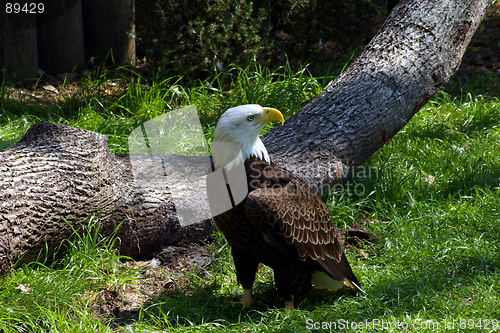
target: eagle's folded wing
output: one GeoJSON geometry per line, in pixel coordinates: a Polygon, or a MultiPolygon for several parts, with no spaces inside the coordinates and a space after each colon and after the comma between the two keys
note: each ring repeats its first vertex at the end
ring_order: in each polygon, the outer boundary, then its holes
{"type": "Polygon", "coordinates": [[[245,209],[248,217],[251,221],[263,234],[267,242],[289,255],[305,260],[309,257],[317,262],[323,270],[334,279],[341,281],[347,278],[359,285],[346,259],[335,233],[327,208],[320,198],[310,190],[304,182],[294,177],[287,185],[257,189],[248,194],[245,204],[245,209]]]}

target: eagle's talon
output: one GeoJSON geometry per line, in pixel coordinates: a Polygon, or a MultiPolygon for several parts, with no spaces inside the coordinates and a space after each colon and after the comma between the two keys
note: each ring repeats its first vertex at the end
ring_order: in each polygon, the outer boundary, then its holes
{"type": "Polygon", "coordinates": [[[293,295],[291,300],[285,300],[285,310],[289,311],[293,311],[294,309],[294,300],[293,295]]]}
{"type": "Polygon", "coordinates": [[[252,303],[252,300],[251,289],[244,289],[244,293],[241,299],[240,303],[245,307],[250,307],[252,303]]]}

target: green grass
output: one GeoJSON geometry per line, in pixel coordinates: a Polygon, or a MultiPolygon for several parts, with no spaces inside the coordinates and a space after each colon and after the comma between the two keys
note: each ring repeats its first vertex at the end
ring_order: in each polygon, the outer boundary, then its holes
{"type": "MultiPolygon", "coordinates": [[[[212,245],[217,259],[204,275],[187,274],[189,284],[179,287],[168,297],[152,298],[124,324],[116,325],[112,319],[96,315],[91,296],[107,290],[118,290],[137,281],[138,273],[126,266],[112,248],[113,239],[98,238],[95,220],[86,221],[83,236],[67,243],[68,250],[62,257],[51,262],[27,264],[0,278],[0,331],[100,332],[117,331],[130,332],[269,331],[292,332],[315,328],[326,331],[371,332],[397,332],[417,327],[420,331],[460,332],[474,324],[476,331],[500,331],[500,313],[500,101],[493,96],[482,97],[479,92],[482,83],[500,79],[489,77],[468,83],[472,93],[451,87],[452,96],[441,91],[386,145],[373,155],[350,181],[351,187],[332,194],[327,202],[334,222],[337,226],[351,225],[363,218],[369,221],[365,227],[378,236],[378,241],[363,249],[371,255],[365,260],[354,249],[346,252],[355,273],[360,279],[367,294],[353,297],[334,293],[314,294],[289,313],[282,311],[283,304],[276,292],[269,269],[260,269],[255,287],[256,306],[245,310],[237,303],[241,292],[236,280],[228,247],[220,233],[212,245]],[[367,328],[359,324],[372,324],[367,328]]],[[[275,74],[261,67],[234,68],[204,82],[190,82],[186,79],[159,75],[148,81],[132,76],[133,84],[119,76],[113,79],[102,76],[82,82],[82,95],[64,100],[56,105],[46,105],[32,98],[11,99],[5,83],[0,88],[0,149],[15,143],[29,126],[39,120],[51,121],[108,134],[112,152],[127,153],[126,138],[132,129],[167,110],[191,104],[197,105],[206,135],[210,138],[218,117],[226,108],[243,103],[258,103],[278,108],[288,116],[297,111],[322,89],[321,80],[310,77],[306,70],[294,74],[285,68],[275,74]],[[105,88],[111,81],[128,88],[119,94],[106,94],[105,88]]]]}
{"type": "MultiPolygon", "coordinates": [[[[256,103],[277,108],[287,117],[296,112],[311,99],[321,92],[322,88],[319,80],[327,82],[323,78],[317,79],[311,77],[306,68],[294,73],[289,66],[283,67],[274,72],[255,64],[246,68],[232,67],[227,71],[201,82],[162,73],[156,74],[149,80],[144,79],[133,73],[127,72],[121,75],[112,75],[104,71],[96,71],[91,80],[83,78],[79,85],[79,93],[63,99],[60,103],[53,105],[24,93],[20,98],[10,98],[5,82],[0,87],[0,150],[8,147],[17,142],[31,125],[39,121],[48,121],[107,134],[110,148],[116,154],[128,152],[127,137],[137,127],[144,122],[154,118],[170,110],[195,104],[208,139],[210,140],[220,115],[228,108],[242,104],[256,103]],[[108,87],[123,87],[121,93],[109,93],[108,87]]],[[[63,91],[71,85],[65,84],[59,90],[63,91]]]]}
{"type": "Polygon", "coordinates": [[[0,291],[0,332],[35,332],[48,331],[57,332],[100,331],[109,329],[106,322],[96,318],[91,306],[92,300],[98,294],[107,289],[116,289],[137,280],[137,271],[122,264],[121,260],[127,258],[117,255],[113,246],[115,241],[114,237],[102,239],[99,235],[99,220],[91,216],[82,226],[81,232],[74,231],[76,236],[74,241],[68,241],[62,246],[67,250],[62,258],[43,262],[33,262],[15,270],[11,273],[3,276],[0,291]]]}

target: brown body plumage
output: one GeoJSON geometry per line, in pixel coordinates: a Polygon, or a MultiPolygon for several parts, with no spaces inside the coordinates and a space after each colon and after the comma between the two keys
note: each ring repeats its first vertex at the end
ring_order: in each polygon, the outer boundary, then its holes
{"type": "Polygon", "coordinates": [[[359,282],[354,275],[335,235],[327,208],[318,196],[301,180],[282,168],[270,165],[255,157],[250,157],[245,163],[249,195],[245,200],[232,209],[213,218],[231,247],[238,280],[245,289],[252,289],[259,262],[273,269],[276,286],[285,301],[304,298],[311,288],[311,274],[315,271],[323,271],[335,280],[342,281],[347,279],[359,286],[359,282]]]}

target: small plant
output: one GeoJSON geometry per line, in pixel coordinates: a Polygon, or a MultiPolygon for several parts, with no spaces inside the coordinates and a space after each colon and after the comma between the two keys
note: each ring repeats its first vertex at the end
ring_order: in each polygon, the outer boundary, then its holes
{"type": "Polygon", "coordinates": [[[201,2],[185,0],[181,1],[165,0],[145,2],[145,7],[138,9],[137,20],[139,35],[139,48],[146,50],[147,57],[166,67],[170,67],[175,73],[192,75],[202,70],[220,72],[231,63],[245,64],[255,56],[261,39],[260,32],[265,12],[255,8],[250,1],[235,1],[213,0],[201,2]],[[156,17],[151,21],[151,16],[156,17]]]}

